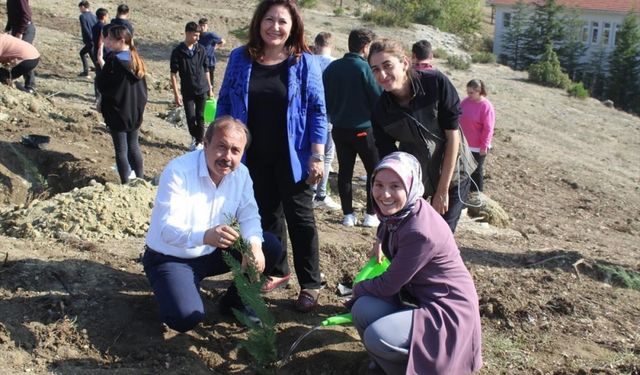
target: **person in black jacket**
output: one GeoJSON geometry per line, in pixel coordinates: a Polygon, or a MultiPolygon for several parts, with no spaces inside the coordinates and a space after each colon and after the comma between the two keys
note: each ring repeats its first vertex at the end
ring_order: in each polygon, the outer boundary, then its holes
{"type": "Polygon", "coordinates": [[[424,198],[428,200],[436,211],[443,216],[450,228],[454,233],[469,190],[471,173],[476,169],[476,164],[465,139],[459,128],[460,102],[456,89],[447,77],[437,70],[423,71],[414,71],[404,49],[399,42],[387,39],[383,39],[373,42],[369,51],[368,62],[376,79],[384,91],[372,113],[372,125],[376,144],[381,158],[395,151],[405,151],[415,156],[421,162],[425,191],[424,198]]]}
{"type": "Polygon", "coordinates": [[[100,110],[109,129],[114,143],[117,168],[122,184],[127,183],[132,169],[139,178],[143,178],[143,161],[138,140],[138,132],[143,120],[143,116],[147,100],[147,87],[145,77],[145,66],[134,45],[131,34],[125,26],[120,25],[109,28],[105,44],[110,51],[100,74],[97,78],[98,88],[101,94],[100,110]]]}
{"type": "Polygon", "coordinates": [[[78,75],[82,77],[89,77],[89,67],[87,55],[91,56],[91,60],[95,62],[92,54],[93,46],[92,27],[98,22],[96,15],[91,12],[89,1],[84,0],[79,3],[80,16],[79,17],[83,46],[79,53],[83,67],[83,71],[78,75]]]}
{"type": "Polygon", "coordinates": [[[208,59],[204,47],[197,43],[202,29],[196,22],[188,22],[185,27],[185,40],[175,47],[172,52],[170,60],[171,82],[176,106],[184,106],[189,132],[192,138],[191,150],[202,149],[204,130],[204,108],[207,97],[213,97],[213,90],[210,79],[208,59]],[[177,78],[179,74],[180,80],[180,91],[179,93],[177,78]]]}

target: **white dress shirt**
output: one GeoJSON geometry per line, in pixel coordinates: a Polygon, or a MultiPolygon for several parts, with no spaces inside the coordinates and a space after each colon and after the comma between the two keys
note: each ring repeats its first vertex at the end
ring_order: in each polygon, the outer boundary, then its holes
{"type": "Polygon", "coordinates": [[[263,243],[261,223],[257,205],[254,197],[252,180],[245,165],[241,164],[232,172],[224,177],[218,186],[211,180],[205,159],[204,150],[198,150],[179,157],[171,161],[164,170],[160,178],[157,194],[152,212],[150,225],[145,242],[152,250],[168,255],[183,258],[194,258],[212,253],[217,248],[203,244],[205,231],[220,224],[230,224],[231,218],[237,218],[240,225],[240,233],[250,244],[263,243]]]}

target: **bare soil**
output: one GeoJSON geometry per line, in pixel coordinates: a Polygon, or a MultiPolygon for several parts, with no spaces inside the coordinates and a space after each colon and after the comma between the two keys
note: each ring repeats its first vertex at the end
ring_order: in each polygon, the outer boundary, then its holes
{"type": "MultiPolygon", "coordinates": [[[[0,86],[0,229],[0,317],[0,373],[116,374],[251,374],[250,357],[237,346],[246,336],[246,329],[218,314],[215,303],[229,281],[227,276],[205,281],[202,289],[207,313],[206,321],[191,333],[179,334],[163,327],[156,314],[156,306],[139,262],[144,240],[145,215],[118,217],[129,211],[147,213],[154,198],[150,185],[118,187],[111,139],[93,105],[93,82],[76,76],[80,70],[77,7],[54,0],[45,0],[32,4],[37,31],[36,44],[43,56],[38,72],[38,95],[32,96],[0,86]],[[20,145],[22,135],[47,134],[52,140],[44,151],[20,145]],[[122,194],[136,197],[122,206],[122,194]],[[100,221],[99,237],[85,234],[98,227],[100,221]],[[131,220],[131,229],[122,226],[123,220],[131,220]],[[73,233],[71,223],[85,231],[73,233]]],[[[482,312],[484,365],[481,374],[640,374],[640,291],[625,287],[601,265],[608,265],[637,276],[640,269],[640,118],[606,107],[594,99],[576,100],[564,92],[527,83],[526,74],[496,65],[474,65],[470,71],[454,71],[439,60],[438,67],[449,75],[462,95],[467,80],[479,77],[490,85],[489,97],[496,108],[498,121],[493,148],[487,160],[486,193],[510,214],[509,228],[497,228],[464,217],[456,236],[464,259],[476,282],[482,312]]],[[[150,100],[142,130],[141,143],[145,159],[145,179],[152,180],[170,159],[186,152],[190,139],[187,130],[166,122],[172,99],[168,77],[168,57],[171,49],[181,38],[184,23],[207,15],[216,31],[226,38],[217,72],[219,86],[230,50],[242,42],[233,35],[248,23],[255,2],[247,0],[233,2],[193,0],[182,3],[153,0],[129,2],[136,31],[136,42],[149,66],[150,100]]],[[[352,277],[365,260],[373,229],[341,227],[341,214],[318,211],[316,217],[320,233],[322,270],[326,281],[319,310],[308,314],[296,313],[291,305],[298,292],[297,284],[265,296],[277,320],[278,352],[284,354],[295,339],[329,316],[344,312],[336,284],[352,277]]],[[[367,356],[353,327],[330,327],[314,332],[301,344],[292,361],[279,371],[283,374],[367,374],[367,356]]],[[[332,16],[333,3],[322,3],[317,9],[304,11],[309,38],[324,29],[335,33],[340,56],[349,30],[361,23],[357,18],[332,16]]],[[[423,27],[406,30],[375,28],[379,35],[399,37],[408,44],[421,37],[439,37],[423,27]]],[[[360,186],[355,199],[362,215],[362,181],[354,180],[360,186]]],[[[96,4],[115,12],[116,2],[96,4]]]]}

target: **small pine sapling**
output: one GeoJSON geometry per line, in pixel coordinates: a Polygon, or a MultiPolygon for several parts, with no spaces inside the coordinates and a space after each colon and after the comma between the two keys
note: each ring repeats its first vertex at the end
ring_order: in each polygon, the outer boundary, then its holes
{"type": "MultiPolygon", "coordinates": [[[[243,303],[248,307],[254,310],[262,324],[257,324],[251,321],[243,314],[233,308],[233,313],[240,322],[249,328],[248,338],[239,345],[246,350],[254,360],[253,366],[258,374],[275,374],[277,358],[275,327],[275,320],[261,295],[260,291],[264,278],[255,266],[255,259],[249,245],[245,239],[239,236],[231,247],[240,253],[246,261],[241,264],[227,250],[223,254],[224,260],[231,270],[238,293],[243,303]]],[[[230,218],[230,225],[239,232],[239,224],[235,218],[230,218]]]]}

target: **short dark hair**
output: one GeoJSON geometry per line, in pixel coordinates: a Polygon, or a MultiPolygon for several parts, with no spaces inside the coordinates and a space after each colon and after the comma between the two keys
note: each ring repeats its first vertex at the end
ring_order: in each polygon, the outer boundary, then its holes
{"type": "Polygon", "coordinates": [[[350,32],[348,39],[348,47],[350,52],[355,53],[360,52],[365,46],[373,41],[377,37],[372,30],[363,28],[355,29],[350,32]]]}
{"type": "Polygon", "coordinates": [[[244,132],[246,140],[245,150],[249,147],[251,140],[251,136],[249,131],[246,125],[239,120],[227,115],[218,118],[208,126],[204,136],[204,140],[208,143],[210,143],[215,133],[223,131],[236,130],[234,131],[244,132]]]}
{"type": "Polygon", "coordinates": [[[208,23],[208,19],[206,18],[201,18],[198,20],[198,24],[201,25],[209,24],[208,23]]]}
{"type": "Polygon", "coordinates": [[[328,47],[332,38],[332,34],[329,32],[321,32],[316,35],[314,42],[316,46],[323,47],[328,47]]]}
{"type": "Polygon", "coordinates": [[[424,60],[429,59],[432,53],[432,48],[431,43],[426,40],[419,40],[412,45],[412,52],[418,60],[424,60]]]}
{"type": "Polygon", "coordinates": [[[185,26],[185,32],[201,32],[201,27],[196,23],[192,21],[190,22],[188,22],[185,26]]]}
{"type": "Polygon", "coordinates": [[[117,14],[119,15],[123,14],[127,14],[129,13],[129,9],[128,5],[124,4],[120,4],[117,8],[117,14]]]}
{"type": "Polygon", "coordinates": [[[80,7],[89,8],[90,6],[90,5],[89,1],[85,1],[87,0],[83,1],[80,1],[78,5],[78,7],[80,7]]]}
{"type": "Polygon", "coordinates": [[[98,19],[102,19],[108,16],[108,11],[104,8],[98,8],[96,11],[96,16],[98,19]]]}
{"type": "Polygon", "coordinates": [[[253,14],[249,29],[249,40],[246,45],[248,54],[252,60],[256,60],[261,57],[264,52],[264,42],[261,37],[260,28],[261,23],[266,14],[272,6],[279,5],[284,6],[289,11],[292,21],[291,29],[289,37],[284,44],[297,59],[303,52],[311,52],[306,43],[304,35],[304,26],[301,14],[298,8],[296,0],[261,0],[253,14]]]}

